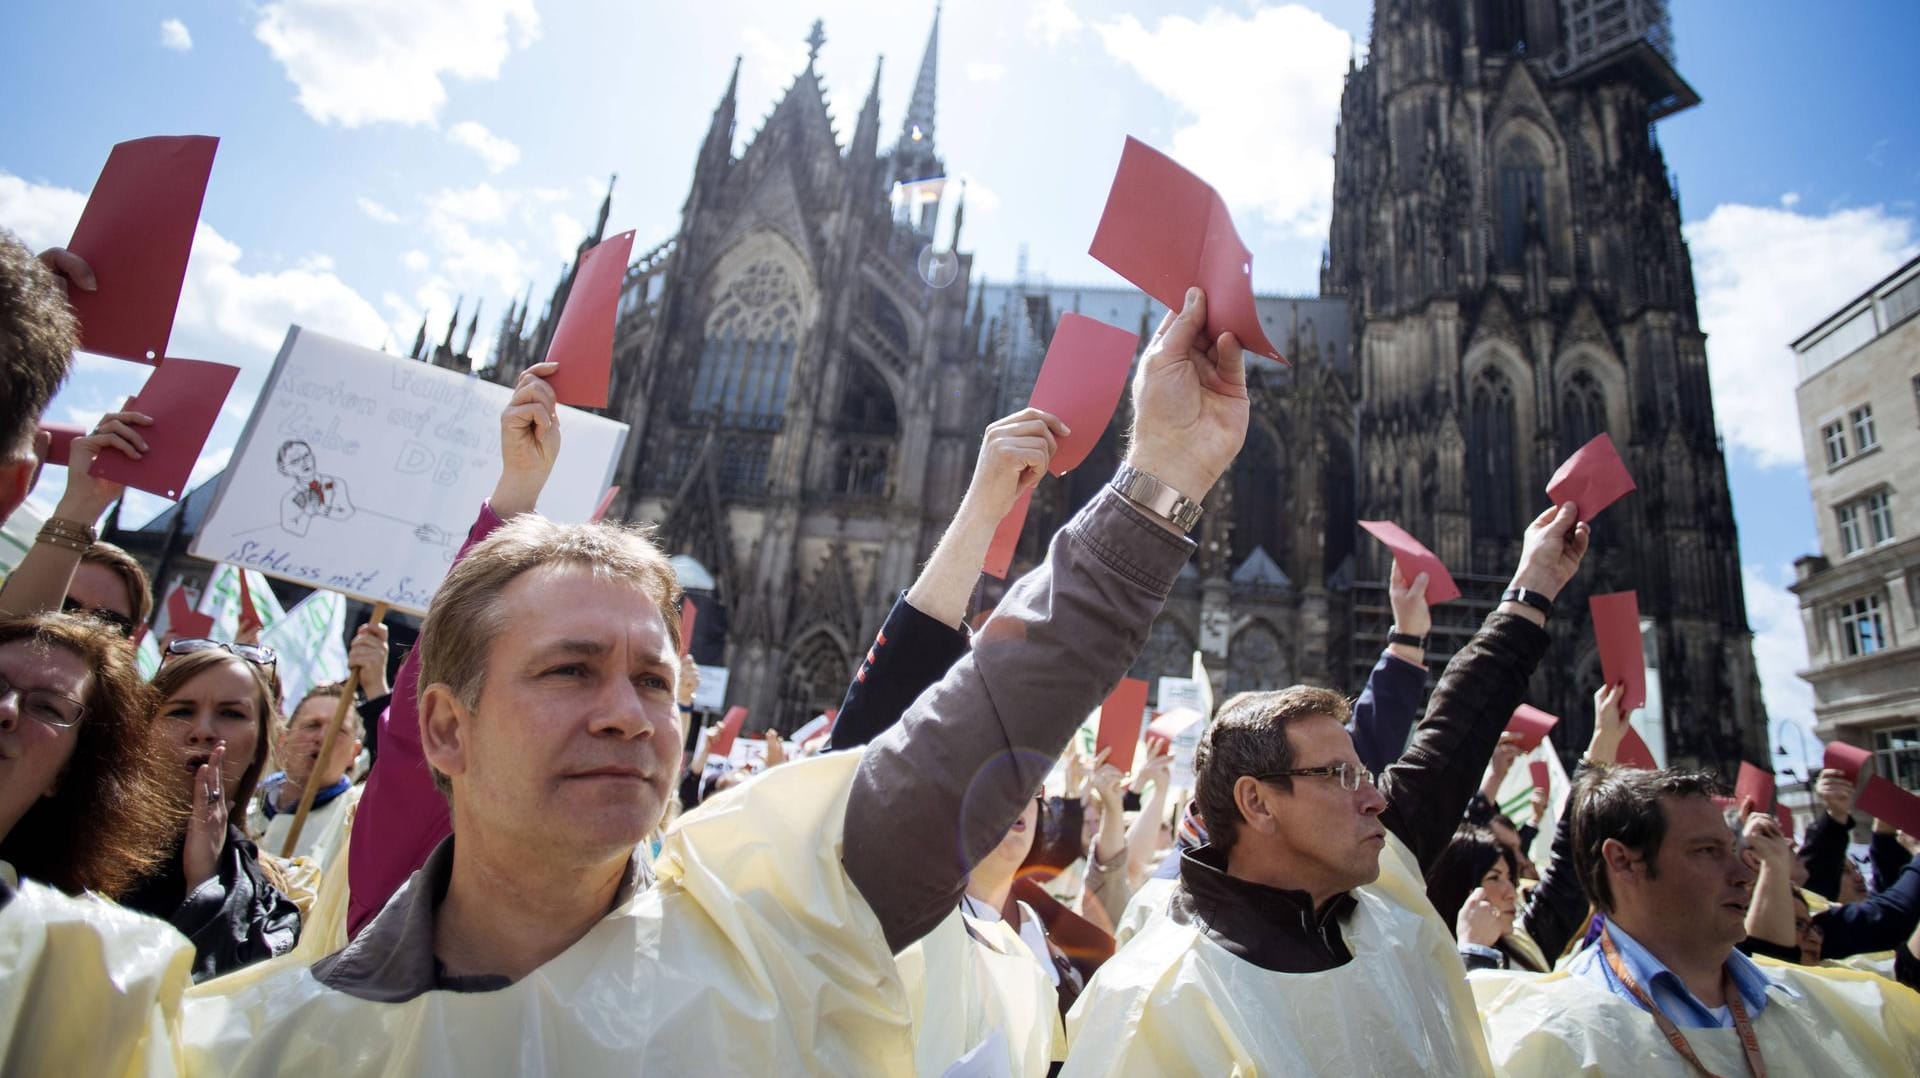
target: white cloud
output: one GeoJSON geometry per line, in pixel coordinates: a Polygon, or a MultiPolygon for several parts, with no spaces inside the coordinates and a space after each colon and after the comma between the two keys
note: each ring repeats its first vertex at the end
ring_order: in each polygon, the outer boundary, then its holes
{"type": "Polygon", "coordinates": [[[1309,8],[1290,3],[1245,15],[1214,8],[1199,19],[1169,15],[1150,30],[1129,14],[1095,27],[1107,52],[1180,107],[1188,119],[1163,149],[1214,185],[1235,210],[1251,210],[1290,237],[1324,236],[1330,219],[1333,133],[1351,42],[1346,33],[1309,8]]]}
{"type": "Polygon", "coordinates": [[[1693,258],[1701,326],[1708,335],[1709,370],[1718,422],[1725,439],[1765,468],[1803,464],[1795,390],[1799,376],[1790,343],[1918,251],[1913,220],[1891,216],[1878,206],[1810,216],[1779,208],[1722,203],[1710,216],[1685,227],[1693,258]]]}
{"type": "Polygon", "coordinates": [[[575,257],[579,243],[587,234],[586,226],[576,218],[564,212],[553,212],[549,218],[550,235],[552,243],[552,250],[557,257],[570,260],[575,257]]]}
{"type": "Polygon", "coordinates": [[[369,347],[378,347],[388,336],[385,322],[367,300],[337,276],[326,256],[308,257],[287,270],[248,272],[241,269],[242,249],[202,221],[196,233],[190,265],[176,321],[176,334],[196,332],[240,342],[269,361],[281,344],[290,325],[296,324],[369,347]]]}
{"type": "Polygon", "coordinates": [[[1743,566],[1743,585],[1749,622],[1754,634],[1753,652],[1769,719],[1794,721],[1812,733],[1814,700],[1811,686],[1797,675],[1810,666],[1798,599],[1782,585],[1792,579],[1793,570],[1788,566],[1771,573],[1762,565],[1743,566]]]}
{"type": "Polygon", "coordinates": [[[997,62],[978,60],[971,60],[964,67],[965,76],[969,82],[977,84],[999,83],[1005,75],[1005,66],[997,62]]]}
{"type": "Polygon", "coordinates": [[[160,36],[159,41],[162,47],[172,51],[185,52],[192,50],[193,44],[189,30],[179,18],[166,18],[160,25],[160,36]]]}
{"type": "Polygon", "coordinates": [[[1801,197],[1797,192],[1787,192],[1781,196],[1780,202],[1781,206],[1791,209],[1799,204],[1801,197]]]}
{"type": "Polygon", "coordinates": [[[532,0],[313,0],[277,0],[262,7],[255,32],[298,89],[297,102],[315,121],[353,127],[371,123],[432,124],[448,95],[443,79],[494,80],[512,50],[529,46],[539,36],[539,17],[532,0]]]}
{"type": "Polygon", "coordinates": [[[363,214],[374,221],[384,224],[399,224],[402,220],[401,216],[374,199],[364,196],[359,196],[356,200],[356,204],[363,214]]]}
{"type": "Polygon", "coordinates": [[[1085,25],[1084,20],[1071,9],[1065,0],[1038,0],[1032,6],[1027,25],[1027,33],[1030,38],[1049,48],[1055,47],[1062,41],[1078,33],[1085,25]]]}
{"type": "Polygon", "coordinates": [[[448,140],[473,151],[481,157],[490,172],[496,174],[519,161],[522,152],[516,144],[492,132],[480,123],[473,121],[462,121],[453,125],[448,131],[448,140]]]}
{"type": "Polygon", "coordinates": [[[410,249],[403,254],[402,263],[407,269],[417,272],[425,270],[430,262],[429,256],[423,251],[416,249],[410,249]]]}

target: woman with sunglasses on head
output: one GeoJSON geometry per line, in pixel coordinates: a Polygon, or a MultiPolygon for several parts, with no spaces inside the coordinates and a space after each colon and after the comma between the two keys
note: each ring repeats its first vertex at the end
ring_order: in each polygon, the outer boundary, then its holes
{"type": "Polygon", "coordinates": [[[243,829],[246,807],[268,759],[280,691],[271,648],[193,639],[170,641],[165,662],[152,682],[161,697],[149,730],[149,750],[171,766],[178,798],[191,808],[175,839],[175,853],[122,900],[128,906],[172,922],[195,946],[194,978],[197,982],[292,950],[300,929],[298,909],[263,864],[259,851],[243,829]]]}

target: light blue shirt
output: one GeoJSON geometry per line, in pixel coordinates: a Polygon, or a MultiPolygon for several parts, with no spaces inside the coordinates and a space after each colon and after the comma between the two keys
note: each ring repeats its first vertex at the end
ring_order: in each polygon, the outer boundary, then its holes
{"type": "MultiPolygon", "coordinates": [[[[1688,990],[1680,978],[1609,918],[1606,926],[1627,970],[1675,1025],[1682,1028],[1732,1028],[1731,1008],[1709,1008],[1688,990]]],[[[1730,953],[1726,966],[1751,1018],[1757,1019],[1768,1004],[1768,988],[1777,989],[1793,997],[1793,990],[1769,978],[1763,970],[1745,955],[1736,950],[1730,953]]],[[[1597,942],[1576,957],[1568,967],[1571,974],[1602,983],[1611,993],[1641,1005],[1616,975],[1597,942]]]]}

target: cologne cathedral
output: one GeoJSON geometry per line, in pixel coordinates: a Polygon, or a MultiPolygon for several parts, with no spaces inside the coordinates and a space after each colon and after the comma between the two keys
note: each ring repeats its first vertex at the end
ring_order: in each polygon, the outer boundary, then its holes
{"type": "MultiPolygon", "coordinates": [[[[1551,620],[1555,640],[1528,699],[1564,719],[1553,736],[1569,759],[1585,745],[1600,671],[1585,608],[1589,593],[1638,590],[1652,687],[1643,730],[1669,760],[1731,771],[1739,758],[1765,759],[1765,721],[1746,618],[1734,526],[1678,200],[1655,134],[1657,121],[1699,100],[1679,74],[1661,0],[1379,0],[1366,60],[1347,71],[1336,137],[1332,220],[1318,296],[1259,296],[1265,328],[1292,364],[1256,361],[1250,375],[1255,413],[1244,453],[1208,499],[1198,546],[1133,675],[1186,676],[1201,651],[1217,696],[1305,681],[1357,692],[1386,639],[1386,558],[1355,521],[1391,518],[1430,543],[1466,593],[1436,610],[1430,658],[1436,671],[1495,605],[1556,463],[1600,431],[1613,436],[1640,488],[1595,523],[1595,552],[1551,620]]],[[[936,140],[937,11],[899,134],[882,141],[878,75],[843,143],[814,66],[825,36],[816,22],[807,65],[736,155],[738,62],[700,146],[676,236],[630,264],[619,313],[610,414],[631,425],[614,516],[655,522],[700,610],[693,648],[700,663],[727,668],[726,702],[750,707],[750,726],[790,730],[835,704],[887,609],[929,553],[967,484],[983,426],[1024,403],[1057,318],[1072,310],[1148,335],[1163,310],[1133,289],[976,280],[964,242],[964,190],[949,187],[936,140]]],[[[1083,467],[1037,491],[1013,571],[1039,561],[1050,534],[1112,474],[1124,413],[1083,467]]],[[[569,269],[539,314],[524,300],[506,313],[486,376],[504,380],[541,354],[572,280],[569,269]]],[[[414,347],[422,360],[465,366],[450,321],[444,343],[414,347]]],[[[988,609],[1005,585],[984,577],[975,604],[988,609]]]]}

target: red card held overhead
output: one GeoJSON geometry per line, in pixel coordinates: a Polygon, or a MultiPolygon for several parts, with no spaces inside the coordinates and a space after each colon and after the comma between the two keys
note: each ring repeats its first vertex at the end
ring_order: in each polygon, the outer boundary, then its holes
{"type": "Polygon", "coordinates": [[[70,284],[69,301],[80,324],[80,350],[145,363],[158,363],[167,350],[195,232],[218,141],[209,135],[141,138],[114,146],[96,182],[67,248],[87,262],[97,285],[92,293],[70,284]]]}
{"type": "Polygon", "coordinates": [[[1085,461],[1109,425],[1123,393],[1139,341],[1137,335],[1072,312],[1064,314],[1057,325],[1031,395],[1030,406],[1057,416],[1072,433],[1057,440],[1057,448],[1049,464],[1049,471],[1059,477],[1085,461]]]}
{"type": "Polygon", "coordinates": [[[709,755],[725,756],[729,755],[736,739],[740,733],[748,714],[748,709],[743,706],[734,706],[727,711],[719,728],[709,743],[708,749],[709,755]]]}
{"type": "Polygon", "coordinates": [[[1359,526],[1374,536],[1389,548],[1402,575],[1409,585],[1423,571],[1429,578],[1424,599],[1431,607],[1458,598],[1461,593],[1444,564],[1423,544],[1395,523],[1388,521],[1363,521],[1358,522],[1359,526]]]}
{"type": "Polygon", "coordinates": [[[1089,254],[1175,312],[1184,306],[1187,289],[1196,285],[1205,292],[1207,307],[1206,339],[1209,344],[1225,332],[1232,332],[1247,351],[1286,362],[1264,333],[1254,301],[1251,280],[1251,254],[1238,237],[1223,199],[1211,186],[1167,156],[1129,136],[1089,254]]]}
{"type": "Polygon", "coordinates": [[[1513,712],[1505,731],[1520,735],[1519,746],[1523,752],[1531,752],[1538,747],[1560,720],[1555,716],[1526,704],[1522,704],[1513,712]]]}
{"type": "Polygon", "coordinates": [[[547,378],[560,404],[603,409],[608,403],[613,341],[619,295],[631,253],[634,231],[617,234],[590,249],[583,256],[558,321],[545,361],[558,363],[560,368],[547,378]]]}
{"type": "Polygon", "coordinates": [[[1096,756],[1103,749],[1110,750],[1106,762],[1124,773],[1130,773],[1139,741],[1149,687],[1145,680],[1124,677],[1101,706],[1095,748],[1096,756]]]}
{"type": "Polygon", "coordinates": [[[983,567],[985,573],[1000,579],[1006,578],[1028,511],[1033,492],[1031,488],[1020,495],[996,528],[983,567]]]}
{"type": "Polygon", "coordinates": [[[1616,763],[1624,767],[1645,770],[1657,770],[1658,765],[1650,749],[1638,731],[1629,726],[1624,735],[1616,754],[1616,763]]]}
{"type": "Polygon", "coordinates": [[[1782,802],[1776,802],[1774,806],[1774,815],[1783,835],[1789,839],[1795,838],[1795,826],[1793,814],[1789,806],[1782,802]]]}
{"type": "Polygon", "coordinates": [[[683,596],[681,605],[680,646],[679,654],[683,658],[689,654],[699,611],[694,601],[683,596]]]}
{"type": "Polygon", "coordinates": [[[1757,811],[1770,812],[1775,800],[1775,779],[1773,774],[1743,760],[1739,769],[1734,796],[1736,801],[1750,798],[1757,811]]]}
{"type": "Polygon", "coordinates": [[[1863,785],[1855,802],[1856,810],[1893,826],[1911,836],[1920,836],[1920,797],[1910,792],[1881,776],[1873,776],[1863,785]]]}
{"type": "Polygon", "coordinates": [[[1535,788],[1543,791],[1550,790],[1550,772],[1549,765],[1544,761],[1529,761],[1529,771],[1535,788]]]}
{"type": "Polygon", "coordinates": [[[184,589],[176,586],[168,596],[167,603],[169,622],[167,635],[171,637],[187,639],[202,639],[210,637],[214,629],[214,618],[210,615],[193,610],[184,589]]]}
{"type": "Polygon", "coordinates": [[[176,500],[183,496],[194,465],[209,436],[238,373],[238,368],[205,361],[169,358],[156,368],[126,409],[152,417],[153,425],[139,429],[149,448],[137,462],[117,449],[105,449],[97,456],[90,471],[92,475],[176,500]]]}
{"type": "Polygon", "coordinates": [[[1561,465],[1547,485],[1546,492],[1556,505],[1574,502],[1578,520],[1591,521],[1599,512],[1637,488],[1609,435],[1603,432],[1583,446],[1561,465]]]}
{"type": "Polygon", "coordinates": [[[1590,596],[1590,611],[1604,678],[1607,685],[1625,684],[1626,690],[1620,705],[1627,713],[1646,704],[1646,672],[1636,592],[1628,591],[1590,596]]]}
{"type": "Polygon", "coordinates": [[[80,426],[67,424],[41,423],[39,429],[49,435],[49,444],[44,464],[66,466],[70,458],[72,445],[75,440],[86,435],[87,431],[80,426]]]}
{"type": "Polygon", "coordinates": [[[1823,764],[1823,768],[1843,772],[1849,781],[1858,783],[1860,773],[1871,761],[1872,753],[1866,749],[1836,740],[1826,743],[1823,764]]]}

